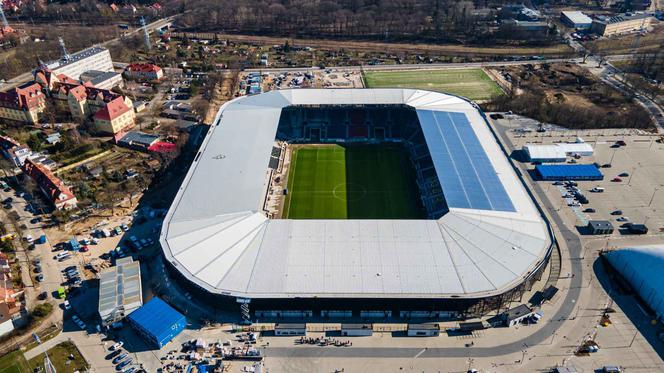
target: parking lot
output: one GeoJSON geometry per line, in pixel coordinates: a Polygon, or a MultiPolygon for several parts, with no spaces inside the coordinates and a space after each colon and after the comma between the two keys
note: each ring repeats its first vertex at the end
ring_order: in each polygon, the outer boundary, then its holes
{"type": "MultiPolygon", "coordinates": [[[[577,199],[570,200],[572,188],[549,181],[538,181],[546,192],[553,203],[570,224],[578,227],[587,225],[589,220],[610,220],[616,230],[614,236],[628,236],[627,230],[620,227],[627,223],[644,224],[648,227],[648,235],[662,234],[664,230],[664,187],[664,146],[659,136],[636,130],[566,130],[546,125],[546,132],[537,132],[531,120],[522,120],[514,115],[496,121],[504,127],[517,152],[527,143],[550,144],[561,142],[574,142],[579,136],[594,148],[594,155],[573,160],[569,156],[567,163],[590,164],[596,163],[604,176],[602,181],[576,181],[578,190],[589,200],[587,204],[579,204],[577,199]],[[625,146],[620,146],[616,143],[624,142],[625,146]]],[[[524,162],[523,166],[533,170],[534,166],[524,162]]],[[[513,157],[522,159],[523,154],[513,153],[513,157]]]]}

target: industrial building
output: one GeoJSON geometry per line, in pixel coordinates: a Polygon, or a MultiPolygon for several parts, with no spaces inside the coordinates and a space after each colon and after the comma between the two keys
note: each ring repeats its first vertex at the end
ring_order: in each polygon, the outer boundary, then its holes
{"type": "Polygon", "coordinates": [[[129,257],[117,259],[115,266],[102,270],[99,276],[99,303],[98,312],[104,327],[120,322],[130,313],[142,306],[142,294],[140,272],[140,263],[129,257]]]}
{"type": "Polygon", "coordinates": [[[661,322],[664,315],[664,277],[659,275],[664,267],[664,246],[654,246],[645,246],[626,248],[608,252],[603,256],[650,308],[655,314],[657,319],[661,322]]]}
{"type": "Polygon", "coordinates": [[[131,313],[127,318],[130,324],[146,341],[149,344],[160,349],[169,342],[183,330],[187,325],[185,317],[159,298],[155,297],[141,307],[131,313]]]}
{"type": "Polygon", "coordinates": [[[63,74],[75,80],[79,80],[81,75],[86,72],[90,71],[113,72],[113,64],[109,50],[102,47],[93,47],[70,55],[66,53],[63,46],[63,57],[59,60],[48,62],[45,64],[54,74],[58,75],[63,74]]]}
{"type": "Polygon", "coordinates": [[[541,275],[551,252],[552,237],[549,226],[496,139],[482,112],[475,105],[459,97],[434,92],[406,89],[293,89],[237,98],[222,105],[165,219],[160,239],[168,267],[189,289],[212,303],[238,307],[236,300],[256,314],[284,315],[284,310],[295,310],[305,315],[322,315],[334,310],[364,317],[386,318],[404,311],[445,311],[446,315],[462,317],[486,314],[518,298],[541,275]],[[299,143],[400,142],[410,148],[411,160],[417,163],[421,198],[429,218],[418,220],[297,220],[269,218],[262,207],[272,151],[276,140],[299,143]],[[335,115],[349,120],[321,120],[335,115]]]}
{"type": "Polygon", "coordinates": [[[625,14],[607,17],[599,17],[593,20],[592,27],[592,32],[605,37],[622,34],[636,32],[647,31],[647,30],[655,19],[652,15],[643,13],[636,14],[632,13],[627,13],[625,14]]]}
{"type": "Polygon", "coordinates": [[[568,156],[572,156],[576,155],[583,156],[592,156],[594,152],[592,146],[581,139],[577,139],[577,142],[571,143],[539,144],[527,144],[522,147],[522,149],[528,157],[528,161],[538,163],[548,163],[565,162],[568,156]]]}
{"type": "Polygon", "coordinates": [[[535,174],[540,180],[549,181],[585,180],[587,181],[592,180],[602,180],[604,176],[596,166],[591,164],[566,164],[564,165],[536,165],[535,170],[535,174]]]}
{"type": "Polygon", "coordinates": [[[593,20],[584,13],[580,11],[562,11],[560,19],[566,25],[573,28],[581,30],[586,30],[591,28],[593,20]]]}

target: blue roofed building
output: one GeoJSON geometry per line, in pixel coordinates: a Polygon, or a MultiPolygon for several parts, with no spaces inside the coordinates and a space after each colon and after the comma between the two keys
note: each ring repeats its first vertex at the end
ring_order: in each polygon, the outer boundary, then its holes
{"type": "Polygon", "coordinates": [[[656,315],[658,320],[662,321],[664,314],[664,277],[660,275],[662,267],[664,269],[664,246],[661,245],[657,246],[647,246],[624,248],[606,253],[605,257],[613,268],[623,277],[640,297],[652,310],[656,315]]]}
{"type": "Polygon", "coordinates": [[[572,164],[568,165],[536,165],[535,172],[539,179],[547,181],[585,180],[602,180],[604,177],[600,170],[595,165],[589,164],[585,165],[581,164],[572,164]]]}
{"type": "Polygon", "coordinates": [[[158,347],[160,349],[169,342],[183,330],[186,325],[186,321],[185,317],[161,299],[155,297],[140,308],[132,312],[127,318],[134,329],[145,339],[148,344],[158,347]]]}

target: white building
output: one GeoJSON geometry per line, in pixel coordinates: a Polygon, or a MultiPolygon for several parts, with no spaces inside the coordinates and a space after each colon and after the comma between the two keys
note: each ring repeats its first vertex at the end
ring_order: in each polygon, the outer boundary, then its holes
{"type": "Polygon", "coordinates": [[[81,75],[85,72],[93,70],[104,72],[113,72],[113,64],[109,50],[102,47],[92,47],[57,60],[46,63],[46,66],[52,70],[56,75],[63,74],[75,80],[79,80],[81,75]]]}
{"type": "Polygon", "coordinates": [[[522,149],[526,154],[530,162],[550,163],[561,162],[565,162],[568,156],[577,154],[580,156],[593,156],[594,151],[591,145],[579,138],[575,143],[560,143],[543,145],[541,144],[525,144],[522,149]]]}
{"type": "Polygon", "coordinates": [[[440,328],[439,324],[408,324],[407,329],[407,336],[412,337],[430,337],[439,336],[440,328]]]}
{"type": "Polygon", "coordinates": [[[582,12],[580,11],[561,11],[561,21],[568,26],[577,29],[590,29],[592,25],[592,19],[582,12]]]}
{"type": "MultiPolygon", "coordinates": [[[[161,234],[161,246],[169,265],[186,279],[212,294],[227,297],[250,298],[256,311],[275,299],[318,305],[324,297],[332,303],[349,299],[372,299],[377,302],[396,297],[404,302],[425,299],[485,298],[502,294],[518,286],[543,268],[551,250],[551,239],[547,225],[477,107],[461,98],[436,92],[406,89],[285,89],[233,99],[222,106],[165,219],[161,234]],[[415,118],[421,149],[430,149],[430,180],[440,185],[447,208],[440,216],[429,219],[374,220],[270,219],[262,210],[267,168],[284,108],[298,109],[313,106],[391,107],[406,111],[415,118]]],[[[294,114],[292,127],[305,126],[294,114]]],[[[383,315],[392,308],[371,308],[383,315]]],[[[324,137],[338,139],[331,131],[326,130],[324,137]]]]}

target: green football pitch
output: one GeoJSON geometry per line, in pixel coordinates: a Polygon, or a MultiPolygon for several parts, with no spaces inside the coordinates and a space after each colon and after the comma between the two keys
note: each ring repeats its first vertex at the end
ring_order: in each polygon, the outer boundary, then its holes
{"type": "Polygon", "coordinates": [[[292,154],[288,180],[288,193],[285,204],[283,217],[290,219],[420,219],[426,217],[418,202],[419,194],[415,181],[414,172],[404,149],[396,145],[354,145],[350,146],[328,145],[311,145],[300,147],[295,147],[292,154]]]}
{"type": "Polygon", "coordinates": [[[419,204],[419,193],[415,184],[414,171],[408,159],[408,155],[402,147],[395,145],[353,145],[349,146],[331,145],[309,145],[293,149],[288,179],[288,193],[284,210],[284,217],[288,219],[423,219],[425,215],[419,204]]]}
{"type": "Polygon", "coordinates": [[[502,92],[495,82],[481,69],[477,68],[473,69],[420,70],[414,71],[370,72],[364,73],[364,77],[365,85],[369,88],[411,88],[429,90],[449,93],[465,97],[472,100],[487,100],[492,98],[493,96],[502,94],[502,92]]]}

